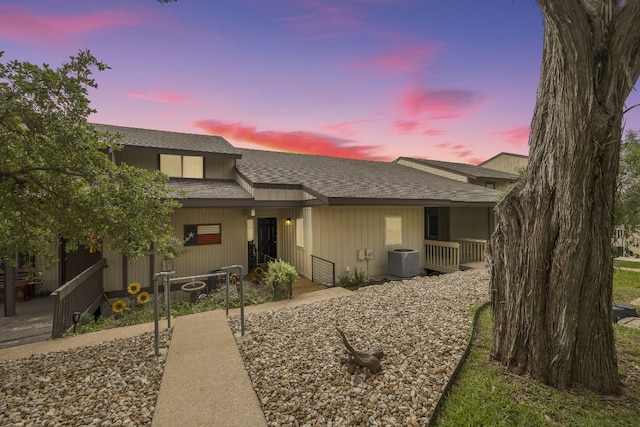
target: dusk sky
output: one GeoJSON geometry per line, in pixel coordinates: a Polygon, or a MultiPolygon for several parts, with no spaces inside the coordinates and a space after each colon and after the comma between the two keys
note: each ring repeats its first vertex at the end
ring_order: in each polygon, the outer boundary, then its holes
{"type": "MultiPolygon", "coordinates": [[[[14,0],[0,3],[0,50],[5,52],[1,62],[15,59],[58,66],[80,50],[88,49],[111,69],[94,75],[99,87],[89,95],[97,114],[90,116],[92,122],[172,131],[221,135],[236,147],[318,154],[374,160],[392,160],[402,155],[477,164],[503,151],[527,155],[527,142],[539,75],[543,33],[541,13],[534,0],[185,0],[162,5],[154,0],[14,0]]],[[[627,112],[626,128],[640,130],[640,107],[627,112]]],[[[634,90],[626,105],[640,104],[640,95],[634,90]]]]}

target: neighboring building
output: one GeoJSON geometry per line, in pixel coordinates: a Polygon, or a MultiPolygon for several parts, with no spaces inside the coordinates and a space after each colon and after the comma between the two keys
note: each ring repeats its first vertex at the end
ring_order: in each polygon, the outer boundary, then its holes
{"type": "Polygon", "coordinates": [[[512,184],[519,180],[518,175],[484,167],[461,163],[450,162],[406,157],[400,157],[395,162],[399,164],[417,169],[426,172],[446,177],[458,181],[490,188],[500,189],[512,184]]]}
{"type": "MultiPolygon", "coordinates": [[[[114,152],[114,161],[151,170],[162,170],[171,177],[170,186],[188,192],[182,207],[171,216],[171,223],[188,250],[174,261],[173,267],[179,277],[202,274],[230,265],[242,265],[246,270],[267,258],[280,258],[294,265],[301,275],[328,284],[343,271],[358,268],[372,278],[386,277],[389,273],[388,252],[397,249],[409,249],[418,253],[420,273],[427,268],[442,271],[455,271],[465,262],[480,257],[492,229],[492,210],[501,192],[472,183],[508,180],[507,175],[482,174],[459,170],[458,175],[466,177],[467,181],[449,178],[394,162],[378,162],[309,155],[238,149],[220,137],[101,125],[95,125],[98,130],[122,134],[124,149],[114,152]]],[[[130,264],[124,256],[109,251],[107,239],[99,256],[106,259],[108,267],[104,269],[105,291],[123,290],[132,280],[149,287],[154,273],[162,270],[159,257],[145,257],[130,264]]],[[[63,282],[61,270],[47,272],[45,280],[57,285],[63,282]]]]}
{"type": "Polygon", "coordinates": [[[521,171],[526,169],[528,162],[528,156],[510,153],[502,152],[480,164],[481,167],[509,173],[513,174],[520,175],[521,171]]]}

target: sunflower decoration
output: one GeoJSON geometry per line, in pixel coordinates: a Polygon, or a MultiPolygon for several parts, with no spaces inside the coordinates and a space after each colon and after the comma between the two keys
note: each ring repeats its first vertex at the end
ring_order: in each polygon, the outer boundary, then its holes
{"type": "Polygon", "coordinates": [[[149,292],[143,291],[145,292],[140,292],[137,296],[137,302],[140,304],[144,304],[148,303],[151,299],[149,292]]]}
{"type": "Polygon", "coordinates": [[[135,295],[139,293],[141,289],[141,284],[137,282],[133,282],[129,284],[127,288],[129,294],[131,295],[135,295]]]}
{"type": "Polygon", "coordinates": [[[112,305],[112,309],[114,313],[118,314],[123,313],[127,305],[126,302],[120,299],[118,300],[116,300],[112,305]]]}

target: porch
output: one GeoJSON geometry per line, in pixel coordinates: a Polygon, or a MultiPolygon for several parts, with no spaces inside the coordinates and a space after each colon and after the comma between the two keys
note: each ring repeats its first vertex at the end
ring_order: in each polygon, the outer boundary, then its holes
{"type": "Polygon", "coordinates": [[[425,253],[425,268],[442,273],[448,273],[475,268],[485,268],[484,254],[487,244],[487,240],[481,239],[466,239],[462,238],[448,241],[424,240],[426,248],[425,253]]]}

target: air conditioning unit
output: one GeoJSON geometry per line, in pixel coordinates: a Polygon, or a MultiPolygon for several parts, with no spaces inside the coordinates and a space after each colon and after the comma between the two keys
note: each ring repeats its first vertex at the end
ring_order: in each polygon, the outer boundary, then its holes
{"type": "Polygon", "coordinates": [[[419,251],[408,249],[396,249],[388,251],[388,274],[401,278],[408,278],[418,276],[420,275],[419,251]]]}

